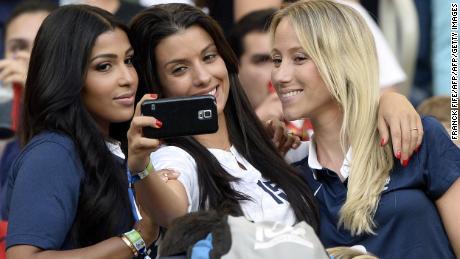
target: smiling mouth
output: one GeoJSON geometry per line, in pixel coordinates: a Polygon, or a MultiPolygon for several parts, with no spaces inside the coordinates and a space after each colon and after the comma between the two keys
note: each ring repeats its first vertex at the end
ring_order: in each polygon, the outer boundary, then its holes
{"type": "Polygon", "coordinates": [[[124,94],[117,97],[113,98],[114,100],[125,99],[129,99],[134,97],[134,94],[130,93],[128,94],[124,94]]]}
{"type": "Polygon", "coordinates": [[[127,107],[131,107],[135,102],[135,96],[133,95],[125,95],[123,96],[122,96],[114,98],[114,101],[117,102],[117,103],[127,107]]]}
{"type": "Polygon", "coordinates": [[[303,92],[303,90],[292,90],[294,91],[290,91],[286,93],[282,93],[281,96],[282,98],[286,98],[295,96],[303,92]]]}
{"type": "Polygon", "coordinates": [[[217,88],[220,86],[216,86],[216,87],[212,89],[212,90],[207,93],[208,94],[214,96],[215,96],[215,95],[217,91],[217,88]]]}

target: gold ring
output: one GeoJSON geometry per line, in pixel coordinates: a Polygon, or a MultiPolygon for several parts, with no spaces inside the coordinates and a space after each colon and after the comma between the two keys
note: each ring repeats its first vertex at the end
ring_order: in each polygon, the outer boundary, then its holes
{"type": "Polygon", "coordinates": [[[418,128],[413,128],[410,130],[417,130],[418,132],[418,128]]]}

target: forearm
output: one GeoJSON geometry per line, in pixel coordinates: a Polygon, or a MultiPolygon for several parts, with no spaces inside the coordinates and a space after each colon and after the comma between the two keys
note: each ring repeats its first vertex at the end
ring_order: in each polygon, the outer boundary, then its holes
{"type": "Polygon", "coordinates": [[[124,243],[120,237],[113,237],[111,238],[91,246],[83,248],[63,251],[41,250],[36,247],[28,245],[20,245],[11,247],[6,251],[7,259],[20,259],[24,258],[37,259],[53,259],[57,258],[64,259],[108,259],[112,258],[123,259],[128,259],[133,258],[133,253],[129,247],[124,243]]]}
{"type": "Polygon", "coordinates": [[[167,182],[161,179],[160,175],[155,172],[143,179],[139,181],[135,184],[136,196],[141,205],[148,214],[161,226],[168,227],[173,220],[187,213],[188,201],[183,184],[176,180],[171,180],[167,182]]]}

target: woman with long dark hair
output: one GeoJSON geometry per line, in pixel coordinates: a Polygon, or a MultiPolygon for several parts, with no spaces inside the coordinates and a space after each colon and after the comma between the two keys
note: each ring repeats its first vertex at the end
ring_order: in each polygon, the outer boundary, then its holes
{"type": "Polygon", "coordinates": [[[133,116],[135,95],[139,78],[132,64],[133,52],[127,34],[127,28],[109,13],[95,7],[74,5],[63,7],[51,13],[39,30],[31,56],[24,103],[24,129],[22,140],[25,147],[12,167],[9,183],[10,210],[7,243],[7,258],[130,258],[144,251],[146,245],[150,244],[157,235],[157,228],[147,217],[136,223],[135,204],[130,202],[124,156],[120,146],[126,145],[126,123],[133,116]]]}
{"type": "Polygon", "coordinates": [[[161,127],[162,122],[150,117],[140,116],[139,103],[128,134],[129,144],[129,152],[128,165],[131,172],[142,178],[136,185],[138,197],[146,210],[163,226],[168,226],[173,219],[188,212],[212,208],[244,216],[253,221],[271,220],[292,224],[298,221],[306,221],[317,229],[318,225],[318,209],[312,193],[296,171],[287,164],[275,147],[254,113],[238,80],[238,63],[216,22],[196,8],[181,4],[156,5],[142,12],[134,18],[130,26],[130,36],[135,52],[135,64],[140,76],[140,92],[156,92],[162,97],[188,96],[209,94],[215,96],[217,105],[219,129],[216,133],[196,136],[165,139],[165,145],[159,146],[159,140],[145,138],[142,134],[142,127],[154,125],[161,127]],[[164,168],[172,168],[181,174],[178,181],[168,181],[166,185],[155,171],[164,168]]]}

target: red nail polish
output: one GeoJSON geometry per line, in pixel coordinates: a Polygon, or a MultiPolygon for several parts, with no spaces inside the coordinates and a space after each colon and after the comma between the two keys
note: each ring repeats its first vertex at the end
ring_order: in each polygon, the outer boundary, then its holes
{"type": "Polygon", "coordinates": [[[155,123],[155,124],[157,128],[161,128],[163,124],[160,120],[156,120],[155,123]]]}
{"type": "Polygon", "coordinates": [[[154,94],[150,94],[150,97],[154,99],[157,99],[158,97],[158,95],[153,93],[154,94]]]}
{"type": "Polygon", "coordinates": [[[397,159],[400,159],[401,157],[401,151],[397,151],[396,156],[397,159]]]}
{"type": "Polygon", "coordinates": [[[382,147],[385,143],[385,141],[383,137],[380,142],[380,144],[382,147]]]}
{"type": "Polygon", "coordinates": [[[409,159],[405,159],[407,160],[403,160],[402,165],[403,167],[407,167],[408,163],[409,163],[409,159]]]}

